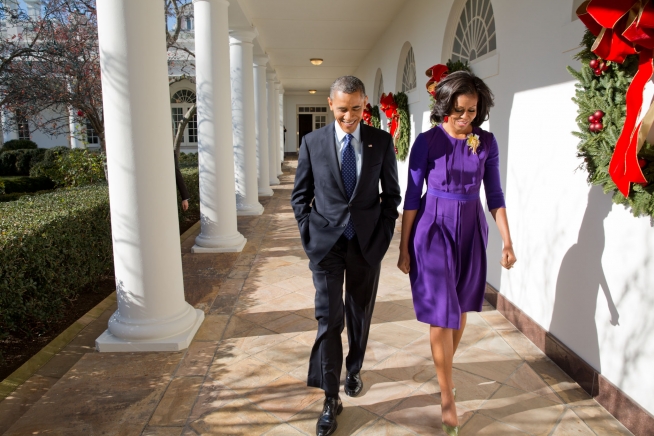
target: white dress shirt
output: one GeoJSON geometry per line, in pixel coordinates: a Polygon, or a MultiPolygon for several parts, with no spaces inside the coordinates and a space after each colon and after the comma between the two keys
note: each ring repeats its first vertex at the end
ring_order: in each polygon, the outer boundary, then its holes
{"type": "MultiPolygon", "coordinates": [[[[356,130],[351,134],[353,137],[350,142],[354,149],[356,160],[356,165],[357,181],[361,171],[362,155],[362,146],[360,136],[360,124],[358,124],[356,130]]],[[[335,121],[336,150],[338,159],[339,167],[341,169],[342,156],[343,148],[345,144],[345,137],[347,133],[343,131],[337,121],[335,121]]]]}

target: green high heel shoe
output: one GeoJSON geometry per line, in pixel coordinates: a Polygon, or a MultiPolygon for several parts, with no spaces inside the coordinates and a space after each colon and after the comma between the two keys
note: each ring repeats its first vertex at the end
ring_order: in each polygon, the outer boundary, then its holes
{"type": "Polygon", "coordinates": [[[442,428],[445,433],[449,436],[458,436],[459,434],[460,427],[458,426],[450,426],[444,423],[442,423],[442,428]]]}

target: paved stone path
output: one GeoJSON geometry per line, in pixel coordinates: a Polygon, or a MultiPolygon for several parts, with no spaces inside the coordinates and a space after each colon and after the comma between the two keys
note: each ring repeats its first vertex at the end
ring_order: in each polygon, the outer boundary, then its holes
{"type": "MultiPolygon", "coordinates": [[[[322,391],[305,386],[309,352],[316,333],[313,305],[314,289],[289,202],[295,162],[289,162],[273,198],[265,200],[265,214],[259,217],[239,217],[239,228],[249,240],[242,254],[190,254],[196,232],[182,243],[186,299],[208,315],[189,349],[178,353],[95,353],[92,342],[106,327],[107,319],[115,309],[114,303],[0,405],[0,432],[9,435],[51,434],[72,435],[281,435],[314,435],[316,418],[322,406],[322,391]]],[[[498,312],[487,304],[481,314],[469,314],[468,325],[455,360],[454,377],[458,396],[457,403],[463,435],[625,435],[630,433],[554,364],[498,312]]],[[[383,263],[380,285],[362,377],[365,385],[361,395],[353,399],[343,395],[344,408],[336,435],[440,435],[440,394],[430,353],[427,326],[414,320],[408,278],[395,267],[399,240],[398,232],[383,263]]]]}

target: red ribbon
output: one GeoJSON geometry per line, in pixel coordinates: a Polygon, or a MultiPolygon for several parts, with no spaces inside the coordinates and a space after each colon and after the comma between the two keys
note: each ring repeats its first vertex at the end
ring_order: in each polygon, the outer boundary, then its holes
{"type": "Polygon", "coordinates": [[[442,64],[437,64],[426,70],[426,74],[429,78],[426,84],[426,86],[428,93],[435,97],[437,85],[449,72],[447,66],[442,64]]]}
{"type": "Polygon", "coordinates": [[[650,0],[590,0],[583,3],[576,12],[579,18],[596,38],[591,50],[597,57],[622,64],[628,55],[639,53],[639,67],[627,91],[626,98],[626,117],[622,131],[616,145],[609,167],[609,174],[622,194],[627,197],[632,183],[647,183],[638,162],[637,155],[651,126],[651,120],[654,115],[652,106],[645,117],[646,122],[636,123],[642,109],[644,88],[654,72],[653,56],[654,42],[654,6],[650,0]]]}
{"type": "Polygon", "coordinates": [[[370,126],[374,125],[372,123],[372,107],[370,103],[369,102],[365,108],[364,107],[363,114],[363,120],[366,125],[370,126]]]}
{"type": "Polygon", "coordinates": [[[399,115],[397,111],[398,106],[394,98],[392,93],[387,94],[383,93],[380,99],[380,107],[390,121],[390,133],[395,140],[397,132],[399,135],[399,115]]]}

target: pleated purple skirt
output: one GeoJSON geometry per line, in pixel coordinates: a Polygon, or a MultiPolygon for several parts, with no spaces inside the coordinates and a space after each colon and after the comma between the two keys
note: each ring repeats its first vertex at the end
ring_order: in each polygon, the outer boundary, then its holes
{"type": "Polygon", "coordinates": [[[423,196],[416,218],[409,243],[411,261],[410,276],[415,313],[419,321],[435,326],[454,329],[460,329],[461,314],[470,311],[481,311],[483,303],[486,281],[487,266],[486,251],[488,232],[488,227],[478,194],[455,194],[429,189],[427,194],[423,196]]]}

